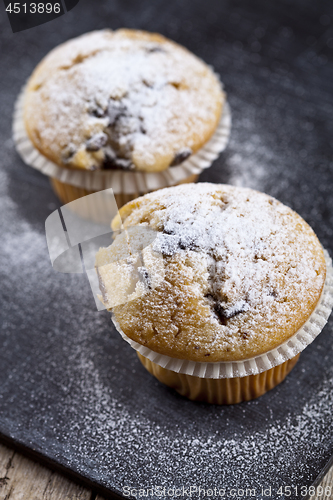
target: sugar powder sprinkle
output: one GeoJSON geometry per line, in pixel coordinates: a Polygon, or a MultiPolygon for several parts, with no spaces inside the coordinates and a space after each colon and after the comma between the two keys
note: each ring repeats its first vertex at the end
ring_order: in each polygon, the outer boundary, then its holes
{"type": "Polygon", "coordinates": [[[287,338],[298,330],[310,315],[319,299],[325,280],[325,263],[322,248],[314,233],[304,220],[289,208],[268,195],[248,189],[206,184],[175,187],[147,195],[132,210],[125,221],[125,225],[146,224],[158,231],[153,248],[164,256],[170,286],[149,292],[142,300],[142,314],[138,315],[135,310],[137,304],[128,304],[130,311],[127,317],[124,309],[115,309],[116,316],[126,334],[138,328],[143,332],[140,343],[144,343],[153,322],[158,323],[158,315],[163,316],[166,325],[165,330],[157,327],[156,338],[179,343],[183,337],[195,350],[198,343],[203,342],[211,355],[221,347],[232,356],[248,357],[252,350],[266,351],[283,342],[281,331],[287,338]],[[165,294],[167,298],[164,310],[160,300],[165,294]]]}
{"type": "Polygon", "coordinates": [[[54,155],[61,156],[62,162],[86,168],[143,168],[149,170],[159,161],[168,162],[163,166],[176,165],[185,160],[204,138],[209,139],[209,131],[216,121],[223,97],[218,79],[202,61],[186,50],[160,37],[148,39],[126,34],[126,29],[115,33],[105,30],[86,35],[59,48],[49,59],[50,71],[37,71],[30,86],[31,94],[27,101],[27,115],[35,122],[31,129],[34,140],[47,146],[54,155]],[[36,110],[42,110],[36,118],[36,110]]]}

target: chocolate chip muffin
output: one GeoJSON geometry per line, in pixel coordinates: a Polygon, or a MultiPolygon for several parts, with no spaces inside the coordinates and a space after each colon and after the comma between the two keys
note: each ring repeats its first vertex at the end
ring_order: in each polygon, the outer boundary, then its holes
{"type": "Polygon", "coordinates": [[[140,300],[128,303],[113,310],[121,328],[130,338],[162,354],[197,361],[241,360],[260,354],[276,347],[295,333],[306,321],[316,306],[324,286],[326,265],[322,248],[314,232],[300,216],[270,196],[248,189],[224,185],[201,184],[195,185],[189,184],[152,193],[127,204],[119,211],[124,227],[146,225],[157,232],[153,248],[164,256],[165,280],[158,288],[150,291],[140,300]]]}
{"type": "Polygon", "coordinates": [[[218,77],[204,62],[184,48],[160,35],[135,30],[122,29],[115,31],[105,30],[89,33],[60,45],[48,54],[37,67],[28,82],[24,105],[24,121],[29,138],[40,153],[61,167],[89,170],[113,169],[149,172],[158,172],[180,164],[191,155],[199,150],[212,136],[219,122],[225,101],[225,97],[218,77]]]}
{"type": "MultiPolygon", "coordinates": [[[[272,197],[254,190],[225,185],[201,184],[190,184],[157,191],[127,204],[120,210],[120,217],[113,222],[114,229],[119,229],[121,217],[125,229],[134,226],[152,229],[157,232],[151,248],[163,258],[164,276],[154,288],[148,286],[154,272],[154,266],[145,266],[147,285],[144,295],[112,308],[118,328],[130,339],[158,354],[197,363],[242,362],[271,351],[292,337],[307,321],[318,304],[325,283],[326,263],[322,247],[311,227],[295,212],[272,197]]],[[[160,379],[193,399],[197,399],[198,392],[191,393],[194,381],[179,382],[183,376],[160,367],[139,355],[146,367],[160,379]]],[[[295,358],[273,369],[273,375],[266,371],[267,383],[261,384],[263,391],[253,391],[257,396],[279,383],[297,360],[295,358]]],[[[202,400],[211,392],[210,402],[236,402],[243,399],[251,399],[248,393],[241,397],[238,389],[236,401],[229,398],[216,400],[216,389],[199,390],[202,400]]],[[[102,263],[101,257],[105,251],[101,250],[96,259],[97,268],[102,263]]],[[[257,387],[258,381],[247,382],[247,387],[257,387]]],[[[107,279],[104,283],[107,292],[108,286],[107,279]]],[[[112,246],[107,250],[112,254],[112,246]]]]}

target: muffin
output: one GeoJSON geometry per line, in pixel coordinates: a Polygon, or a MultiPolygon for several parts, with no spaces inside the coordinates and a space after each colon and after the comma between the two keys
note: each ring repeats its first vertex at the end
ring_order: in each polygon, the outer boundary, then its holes
{"type": "Polygon", "coordinates": [[[128,179],[136,184],[133,196],[147,192],[151,187],[196,180],[198,168],[178,170],[178,174],[174,176],[172,171],[200,151],[207,145],[216,131],[225,107],[225,95],[218,77],[209,66],[186,49],[158,34],[126,29],[120,29],[116,31],[105,30],[88,33],[59,46],[49,53],[36,68],[29,80],[24,94],[23,107],[24,127],[33,146],[44,157],[60,168],[67,170],[66,183],[56,175],[52,180],[53,186],[62,199],[67,202],[99,189],[114,188],[110,179],[117,185],[115,191],[128,193],[128,179]],[[146,174],[141,183],[132,174],[146,174]]]}
{"type": "Polygon", "coordinates": [[[138,253],[138,248],[148,249],[162,260],[164,274],[151,286],[156,267],[148,257],[140,267],[145,279],[134,279],[131,285],[141,289],[141,294],[130,296],[119,305],[108,303],[108,292],[117,288],[111,273],[105,272],[107,262],[115,258],[115,249],[124,248],[126,239],[123,234],[116,238],[113,245],[98,252],[96,259],[104,303],[112,311],[117,328],[139,352],[140,359],[146,368],[160,380],[189,398],[216,403],[233,403],[259,396],[279,383],[295,364],[304,345],[297,345],[290,355],[288,348],[280,350],[299,332],[312,316],[322,297],[325,283],[327,266],[323,249],[314,232],[299,215],[272,197],[250,189],[209,183],[195,185],[191,184],[164,189],[144,196],[125,205],[113,223],[113,230],[142,228],[156,233],[146,246],[142,242],[133,247],[133,255],[138,253]]]}

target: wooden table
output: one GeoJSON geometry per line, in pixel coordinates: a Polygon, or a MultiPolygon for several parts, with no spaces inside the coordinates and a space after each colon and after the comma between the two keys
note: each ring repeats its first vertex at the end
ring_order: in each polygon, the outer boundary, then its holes
{"type": "MultiPolygon", "coordinates": [[[[95,493],[95,492],[69,480],[63,476],[25,457],[12,449],[0,444],[0,500],[103,500],[103,498],[95,493]]],[[[332,495],[323,495],[311,496],[311,500],[329,500],[333,499],[333,465],[320,484],[325,492],[325,487],[331,486],[332,495]]]]}

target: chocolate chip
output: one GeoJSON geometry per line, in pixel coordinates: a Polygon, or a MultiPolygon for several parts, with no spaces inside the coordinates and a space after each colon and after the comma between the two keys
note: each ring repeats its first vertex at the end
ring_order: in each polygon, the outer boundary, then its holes
{"type": "Polygon", "coordinates": [[[122,169],[129,170],[134,168],[134,166],[130,159],[126,159],[120,158],[116,158],[116,163],[117,167],[122,169]]]}
{"type": "Polygon", "coordinates": [[[98,118],[102,118],[105,117],[106,113],[106,110],[101,107],[100,105],[95,102],[94,103],[90,103],[88,110],[89,114],[98,118]]]}
{"type": "Polygon", "coordinates": [[[152,46],[154,47],[150,47],[146,49],[147,53],[154,53],[159,52],[163,53],[167,52],[161,47],[159,46],[152,46]]]}
{"type": "Polygon", "coordinates": [[[93,115],[98,118],[102,118],[105,117],[106,112],[100,107],[96,107],[98,108],[95,108],[92,112],[93,115]]]}
{"type": "Polygon", "coordinates": [[[244,340],[248,339],[250,335],[248,332],[242,332],[241,335],[244,340]]]}
{"type": "Polygon", "coordinates": [[[271,290],[269,293],[269,295],[275,298],[279,297],[278,296],[278,292],[277,294],[276,290],[271,290]]]}
{"type": "Polygon", "coordinates": [[[108,106],[107,111],[107,115],[109,119],[109,126],[111,126],[115,124],[120,117],[125,115],[127,110],[126,106],[122,103],[118,101],[111,99],[108,106]]]}
{"type": "Polygon", "coordinates": [[[105,156],[103,163],[103,169],[109,170],[116,169],[118,168],[116,164],[115,158],[113,158],[109,156],[105,156]]]}
{"type": "Polygon", "coordinates": [[[189,238],[180,237],[180,239],[178,245],[180,249],[185,250],[194,250],[197,248],[193,240],[189,238]]]}
{"type": "Polygon", "coordinates": [[[127,159],[119,158],[115,153],[109,146],[105,151],[105,156],[103,164],[103,168],[106,169],[121,169],[128,170],[133,169],[133,165],[131,161],[132,160],[127,159]]]}
{"type": "Polygon", "coordinates": [[[74,145],[72,144],[70,144],[63,150],[62,155],[62,159],[64,163],[65,163],[69,162],[76,152],[76,149],[74,145]]]}
{"type": "Polygon", "coordinates": [[[106,145],[108,138],[108,137],[105,133],[101,132],[94,135],[86,142],[86,150],[89,151],[99,151],[102,147],[106,145]]]}
{"type": "Polygon", "coordinates": [[[153,88],[154,86],[153,82],[151,82],[147,80],[143,79],[145,80],[142,80],[142,82],[145,86],[149,88],[153,88]]]}
{"type": "Polygon", "coordinates": [[[227,323],[227,318],[225,314],[225,309],[223,308],[221,303],[217,302],[216,302],[213,307],[214,311],[218,317],[222,325],[226,325],[227,323]]]}
{"type": "Polygon", "coordinates": [[[172,235],[176,234],[175,233],[174,230],[170,230],[165,228],[163,230],[163,234],[172,235]]]}
{"type": "Polygon", "coordinates": [[[148,271],[147,270],[145,267],[139,267],[138,270],[140,281],[144,283],[149,290],[151,290],[152,289],[151,284],[151,282],[148,271]]]}
{"type": "Polygon", "coordinates": [[[184,148],[176,153],[171,163],[170,164],[171,168],[172,166],[176,166],[180,164],[188,158],[192,153],[192,149],[190,148],[184,148]]]}
{"type": "Polygon", "coordinates": [[[234,306],[227,307],[223,304],[221,304],[222,309],[224,306],[224,310],[223,313],[226,319],[230,319],[235,316],[248,310],[248,304],[244,301],[240,301],[234,306]]]}
{"type": "Polygon", "coordinates": [[[227,319],[225,315],[225,310],[222,306],[221,302],[217,301],[213,295],[211,294],[206,294],[205,296],[209,301],[212,308],[214,312],[218,317],[221,323],[221,324],[226,325],[226,321],[227,319]]]}
{"type": "Polygon", "coordinates": [[[103,162],[103,169],[109,170],[116,169],[117,167],[114,159],[109,157],[105,157],[105,158],[103,162]]]}
{"type": "Polygon", "coordinates": [[[158,252],[159,252],[164,256],[171,256],[175,254],[179,249],[179,244],[178,246],[179,241],[177,236],[170,233],[164,232],[164,236],[156,239],[154,245],[154,249],[158,252]]]}
{"type": "Polygon", "coordinates": [[[172,255],[181,249],[182,250],[192,250],[192,251],[197,249],[197,245],[195,243],[193,238],[188,235],[177,235],[174,229],[169,229],[168,227],[164,227],[163,234],[173,237],[171,238],[164,238],[161,250],[163,254],[168,256],[172,255]]]}
{"type": "Polygon", "coordinates": [[[239,314],[244,312],[248,310],[248,305],[246,301],[239,301],[236,305],[232,306],[227,304],[226,302],[222,302],[213,295],[212,294],[208,294],[204,296],[210,301],[212,309],[218,317],[222,325],[226,325],[228,320],[234,317],[239,314]]]}

